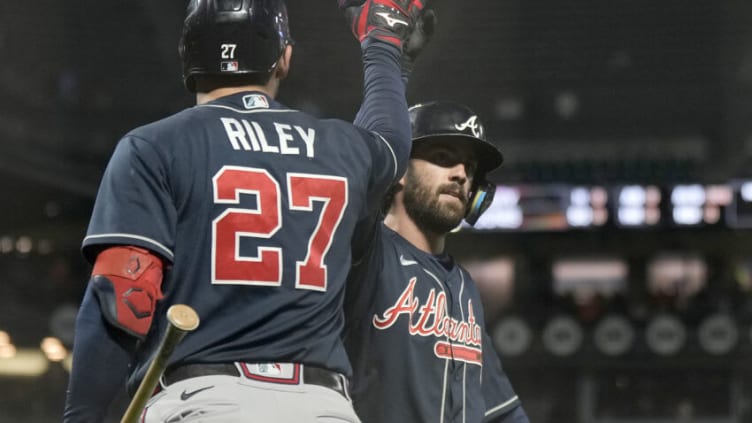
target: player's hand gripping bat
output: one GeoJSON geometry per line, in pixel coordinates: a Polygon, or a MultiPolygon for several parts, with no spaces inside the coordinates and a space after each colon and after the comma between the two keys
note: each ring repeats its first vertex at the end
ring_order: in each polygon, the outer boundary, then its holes
{"type": "Polygon", "coordinates": [[[121,420],[121,423],[136,423],[147,402],[152,395],[161,376],[165,369],[168,359],[177,345],[187,333],[196,329],[199,325],[199,318],[194,309],[186,305],[178,304],[170,307],[167,312],[168,327],[156,352],[138,388],[121,420]]]}

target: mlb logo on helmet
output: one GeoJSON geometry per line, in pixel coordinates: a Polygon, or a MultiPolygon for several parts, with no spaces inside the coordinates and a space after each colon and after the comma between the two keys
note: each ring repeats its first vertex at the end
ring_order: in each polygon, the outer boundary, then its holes
{"type": "Polygon", "coordinates": [[[222,61],[221,64],[221,71],[224,72],[233,72],[238,70],[239,69],[239,65],[237,61],[222,61]]]}

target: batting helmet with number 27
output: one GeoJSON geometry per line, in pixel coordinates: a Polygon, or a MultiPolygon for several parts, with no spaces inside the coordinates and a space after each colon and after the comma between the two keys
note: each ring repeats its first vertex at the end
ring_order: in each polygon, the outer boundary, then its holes
{"type": "Polygon", "coordinates": [[[182,62],[184,82],[189,91],[195,92],[195,84],[194,77],[206,75],[210,76],[266,74],[274,69],[286,45],[293,43],[290,35],[286,5],[283,0],[190,0],[179,46],[179,51],[182,62]]]}

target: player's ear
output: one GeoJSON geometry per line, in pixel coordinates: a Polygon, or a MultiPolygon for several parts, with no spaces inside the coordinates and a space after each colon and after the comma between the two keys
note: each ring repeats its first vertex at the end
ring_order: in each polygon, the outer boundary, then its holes
{"type": "Polygon", "coordinates": [[[279,61],[275,70],[276,77],[280,80],[284,79],[289,73],[292,53],[292,45],[287,45],[283,52],[280,56],[279,61]]]}

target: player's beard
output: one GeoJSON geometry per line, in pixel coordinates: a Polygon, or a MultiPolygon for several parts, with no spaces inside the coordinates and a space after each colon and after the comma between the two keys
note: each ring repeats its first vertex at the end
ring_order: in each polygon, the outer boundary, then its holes
{"type": "Polygon", "coordinates": [[[423,230],[438,234],[447,233],[459,225],[464,216],[466,201],[466,193],[461,187],[455,184],[445,184],[433,190],[421,183],[420,178],[408,171],[405,176],[405,182],[403,190],[403,199],[405,210],[415,224],[423,230]],[[441,203],[440,198],[441,193],[448,190],[455,190],[461,193],[461,206],[457,201],[441,203]]]}

